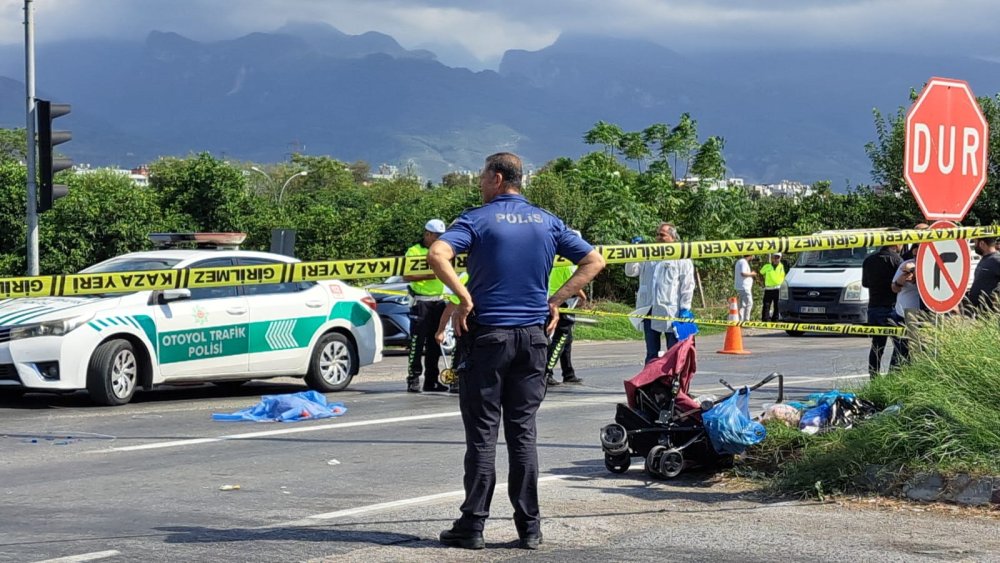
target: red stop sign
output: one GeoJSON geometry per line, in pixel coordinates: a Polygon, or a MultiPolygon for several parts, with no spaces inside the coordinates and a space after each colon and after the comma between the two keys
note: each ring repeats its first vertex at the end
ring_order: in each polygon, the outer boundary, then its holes
{"type": "Polygon", "coordinates": [[[906,116],[904,177],[924,216],[930,220],[962,220],[985,185],[987,164],[987,149],[989,138],[988,124],[969,86],[965,81],[941,78],[931,78],[906,116]]]}

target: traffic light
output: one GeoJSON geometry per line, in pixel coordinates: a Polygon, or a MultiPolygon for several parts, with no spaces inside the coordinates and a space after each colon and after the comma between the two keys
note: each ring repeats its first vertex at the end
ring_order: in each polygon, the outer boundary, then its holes
{"type": "Polygon", "coordinates": [[[38,155],[40,183],[37,211],[41,213],[52,208],[54,200],[66,195],[68,191],[68,186],[54,184],[53,179],[56,172],[70,168],[73,164],[72,160],[67,158],[56,158],[53,151],[54,146],[70,141],[72,136],[70,131],[54,131],[51,124],[55,119],[70,113],[72,107],[68,104],[55,104],[45,100],[36,100],[38,155]]]}

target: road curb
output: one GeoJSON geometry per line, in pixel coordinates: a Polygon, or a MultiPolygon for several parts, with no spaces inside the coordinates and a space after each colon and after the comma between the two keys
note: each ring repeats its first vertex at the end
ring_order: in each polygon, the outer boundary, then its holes
{"type": "Polygon", "coordinates": [[[902,493],[907,499],[930,502],[946,502],[971,506],[985,506],[989,505],[1000,506],[1000,476],[974,476],[967,474],[957,474],[950,477],[935,472],[918,474],[909,479],[903,487],[902,493]]]}

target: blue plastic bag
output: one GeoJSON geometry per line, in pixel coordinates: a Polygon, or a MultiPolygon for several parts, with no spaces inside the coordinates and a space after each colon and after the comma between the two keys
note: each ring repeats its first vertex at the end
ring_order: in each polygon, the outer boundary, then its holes
{"type": "Polygon", "coordinates": [[[703,414],[703,422],[711,442],[716,451],[721,454],[740,454],[749,446],[761,442],[766,436],[766,428],[758,422],[752,420],[749,413],[749,387],[745,387],[732,396],[718,403],[710,410],[703,414]]]}
{"type": "MultiPolygon", "coordinates": [[[[674,321],[672,324],[678,342],[685,340],[685,339],[698,333],[698,328],[696,324],[692,322],[682,322],[674,321]]],[[[680,318],[693,320],[695,318],[693,313],[688,309],[681,309],[677,316],[680,318]]]]}
{"type": "Polygon", "coordinates": [[[347,410],[342,403],[327,403],[326,396],[313,390],[293,394],[271,395],[262,396],[260,402],[255,406],[230,414],[216,413],[212,415],[213,420],[222,421],[250,421],[269,422],[273,421],[288,422],[327,418],[343,415],[347,410]]]}
{"type": "Polygon", "coordinates": [[[829,402],[820,401],[818,405],[807,410],[802,415],[799,425],[799,429],[810,434],[815,434],[822,428],[827,425],[830,419],[832,408],[829,402]]]}

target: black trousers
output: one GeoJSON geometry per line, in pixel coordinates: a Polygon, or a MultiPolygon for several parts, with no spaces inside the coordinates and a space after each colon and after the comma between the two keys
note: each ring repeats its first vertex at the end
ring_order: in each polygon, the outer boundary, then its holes
{"type": "Polygon", "coordinates": [[[436,383],[439,372],[439,362],[441,355],[440,347],[434,337],[437,328],[446,305],[443,300],[428,300],[424,301],[414,301],[409,312],[411,338],[410,343],[408,370],[408,382],[418,379],[421,374],[425,375],[425,388],[436,383]],[[423,370],[420,363],[423,362],[423,370]]]}
{"type": "Polygon", "coordinates": [[[509,460],[508,495],[514,509],[514,522],[519,535],[538,533],[540,526],[540,513],[538,503],[538,465],[536,445],[536,413],[545,393],[544,375],[548,342],[542,326],[534,326],[513,328],[478,326],[463,338],[470,338],[466,368],[461,374],[460,404],[466,439],[464,486],[466,497],[461,507],[462,514],[457,526],[467,530],[481,531],[490,512],[490,505],[496,482],[495,460],[498,431],[502,422],[509,460]]]}
{"type": "Polygon", "coordinates": [[[547,352],[546,376],[553,376],[555,365],[557,361],[560,365],[563,379],[570,378],[575,376],[575,370],[572,365],[571,351],[573,340],[573,327],[575,323],[575,319],[571,316],[567,315],[560,315],[556,328],[552,336],[547,352]],[[552,356],[559,342],[565,335],[565,341],[558,359],[552,356]]]}
{"type": "Polygon", "coordinates": [[[778,303],[779,299],[779,288],[775,288],[773,289],[765,289],[763,295],[763,303],[762,320],[765,322],[777,322],[779,319],[778,303]]]}

